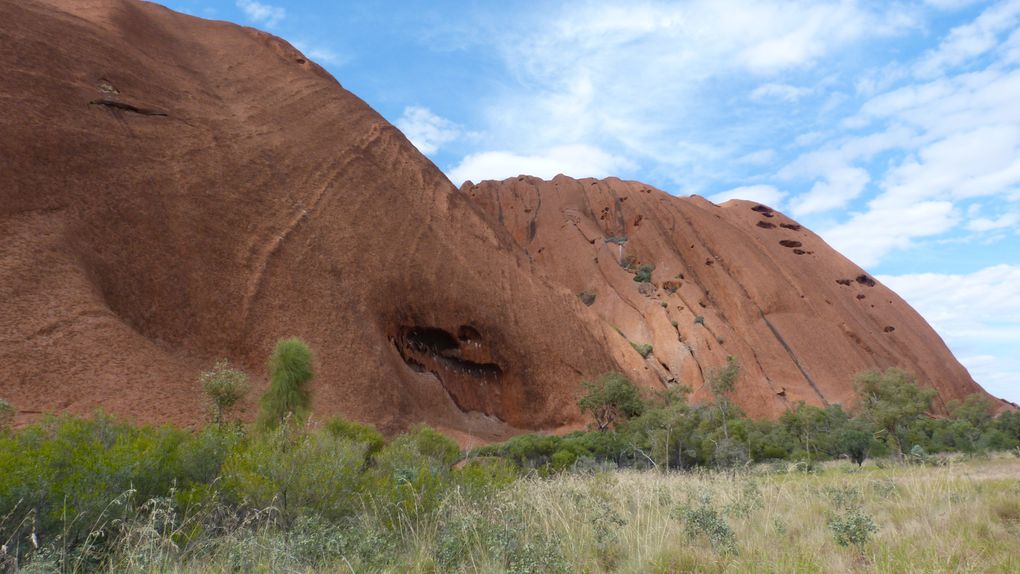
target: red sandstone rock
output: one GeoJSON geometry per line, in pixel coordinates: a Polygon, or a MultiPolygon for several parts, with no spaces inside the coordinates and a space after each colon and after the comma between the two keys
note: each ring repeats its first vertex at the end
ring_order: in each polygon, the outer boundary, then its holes
{"type": "Polygon", "coordinates": [[[676,197],[638,182],[557,177],[550,181],[529,177],[465,184],[461,189],[507,228],[545,277],[576,293],[586,291],[597,295],[590,311],[623,333],[623,337],[606,337],[611,347],[626,350],[627,341],[653,344],[653,355],[643,362],[634,352],[625,366],[628,374],[647,385],[675,381],[692,386],[695,400],[711,396],[704,386],[705,371],[723,364],[727,355],[735,355],[744,369],[733,398],[749,415],[774,417],[799,400],[815,405],[848,404],[854,399],[853,376],[871,368],[901,367],[916,374],[919,381],[940,391],[934,407],[943,413],[946,401],[982,391],[933,330],[905,301],[827,245],[822,239],[770,207],[737,200],[718,206],[700,197],[676,197]],[[655,265],[652,282],[664,288],[648,297],[620,261],[655,265]]]}
{"type": "Polygon", "coordinates": [[[264,362],[275,340],[293,334],[308,342],[318,357],[313,391],[315,418],[339,413],[393,430],[422,420],[463,436],[497,438],[520,429],[554,428],[578,422],[578,381],[615,367],[575,295],[542,280],[505,232],[497,229],[395,128],[286,42],[253,29],[181,15],[154,4],[123,0],[0,0],[0,93],[4,108],[0,121],[0,394],[19,409],[19,423],[42,411],[90,412],[96,408],[146,421],[197,422],[205,417],[196,375],[224,356],[251,372],[255,386],[245,416],[254,416],[255,397],[266,385],[264,362]]]}
{"type": "Polygon", "coordinates": [[[249,419],[265,382],[264,362],[275,340],[295,334],[308,342],[318,357],[312,409],[317,419],[339,413],[392,431],[423,420],[465,441],[498,439],[520,430],[578,427],[583,423],[576,406],[580,380],[619,368],[647,387],[684,383],[700,389],[704,372],[734,353],[746,368],[734,398],[753,415],[774,416],[797,399],[816,404],[851,400],[851,374],[864,368],[899,365],[915,371],[947,400],[980,390],[926,324],[899,298],[781,214],[738,201],[719,208],[700,198],[678,199],[638,183],[523,179],[456,189],[401,133],[286,42],[254,29],[194,18],[135,0],[0,0],[0,98],[0,396],[15,404],[21,424],[42,411],[90,412],[95,408],[145,421],[197,422],[205,417],[196,376],[223,356],[249,371],[257,388],[244,406],[249,419]],[[639,284],[617,261],[656,265],[651,284],[639,284]],[[646,361],[629,342],[655,344],[646,361]],[[597,295],[589,309],[576,296],[586,289],[597,295]],[[628,237],[623,245],[605,242],[612,235],[628,237]],[[764,217],[782,226],[756,227],[764,217]],[[780,244],[797,241],[801,255],[780,244]]]}

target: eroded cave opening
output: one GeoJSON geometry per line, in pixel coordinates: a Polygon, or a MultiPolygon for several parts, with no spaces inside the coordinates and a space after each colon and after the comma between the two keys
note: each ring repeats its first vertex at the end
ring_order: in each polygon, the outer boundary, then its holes
{"type": "Polygon", "coordinates": [[[413,372],[432,374],[442,385],[458,407],[464,412],[477,411],[499,416],[500,390],[505,371],[493,357],[492,349],[480,330],[470,325],[463,325],[456,329],[456,335],[445,329],[431,326],[404,325],[397,327],[395,335],[391,339],[400,356],[413,372]]]}

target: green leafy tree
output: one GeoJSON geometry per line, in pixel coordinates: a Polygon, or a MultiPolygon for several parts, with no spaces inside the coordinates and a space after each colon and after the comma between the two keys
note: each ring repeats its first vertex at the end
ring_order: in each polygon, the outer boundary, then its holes
{"type": "Polygon", "coordinates": [[[931,408],[930,404],[937,392],[932,389],[919,387],[911,374],[900,369],[892,368],[885,371],[868,371],[858,375],[856,385],[859,400],[857,410],[861,419],[869,422],[886,433],[899,456],[903,455],[903,437],[910,424],[931,408]]]}
{"type": "Polygon", "coordinates": [[[689,441],[693,436],[699,420],[692,408],[687,402],[687,397],[692,390],[686,386],[676,386],[659,393],[655,399],[647,402],[641,415],[629,421],[626,426],[626,432],[631,446],[638,455],[651,462],[653,466],[661,470],[690,466],[694,460],[685,460],[684,453],[695,448],[689,441]]]}
{"type": "Polygon", "coordinates": [[[578,402],[581,412],[591,412],[599,431],[605,431],[618,422],[641,414],[645,406],[635,385],[622,374],[614,372],[602,375],[597,381],[582,381],[582,385],[587,392],[578,402]]]}
{"type": "Polygon", "coordinates": [[[247,374],[240,370],[232,368],[225,359],[216,363],[212,370],[203,372],[199,376],[199,382],[210,404],[214,423],[218,425],[222,423],[224,415],[247,393],[249,387],[247,374]]]}
{"type": "Polygon", "coordinates": [[[259,418],[259,427],[264,430],[274,429],[289,418],[302,419],[306,416],[311,401],[309,384],[313,377],[313,354],[307,345],[295,336],[278,341],[269,360],[270,387],[261,399],[261,410],[259,418]]]}
{"type": "Polygon", "coordinates": [[[976,429],[984,429],[993,420],[994,404],[990,398],[981,393],[974,393],[969,395],[963,401],[950,401],[947,406],[950,414],[952,418],[968,422],[976,429]]]}
{"type": "Polygon", "coordinates": [[[740,373],[740,366],[737,360],[732,354],[726,357],[726,364],[722,367],[709,370],[705,378],[706,382],[714,396],[722,418],[724,435],[727,440],[729,439],[729,426],[728,422],[732,405],[726,395],[733,390],[740,373]]]}
{"type": "Polygon", "coordinates": [[[865,424],[856,421],[841,433],[837,443],[840,453],[846,456],[860,467],[870,454],[872,450],[875,440],[873,434],[867,429],[865,424]]]}

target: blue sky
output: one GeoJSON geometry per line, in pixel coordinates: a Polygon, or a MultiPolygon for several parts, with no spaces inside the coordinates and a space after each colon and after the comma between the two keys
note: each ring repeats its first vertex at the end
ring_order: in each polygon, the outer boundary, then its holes
{"type": "Polygon", "coordinates": [[[973,376],[992,393],[1020,403],[1020,0],[801,1],[695,0],[684,2],[493,2],[411,1],[400,3],[331,2],[323,0],[168,0],[169,7],[192,14],[257,26],[287,39],[396,125],[455,182],[529,174],[545,177],[556,175],[635,178],[679,195],[700,194],[719,202],[733,196],[762,201],[793,216],[901,294],[933,324],[973,376]]]}

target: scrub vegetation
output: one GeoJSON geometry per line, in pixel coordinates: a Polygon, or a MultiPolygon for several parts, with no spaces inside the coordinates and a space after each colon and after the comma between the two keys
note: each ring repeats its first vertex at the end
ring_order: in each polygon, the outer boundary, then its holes
{"type": "Polygon", "coordinates": [[[994,417],[991,404],[977,395],[952,405],[949,418],[927,416],[931,395],[901,371],[865,373],[857,380],[862,399],[854,411],[797,404],[775,422],[749,420],[725,396],[739,386],[739,365],[732,359],[709,373],[712,402],[691,405],[682,386],[647,396],[620,374],[608,374],[579,388],[579,406],[595,420],[590,430],[559,436],[530,434],[465,452],[441,433],[421,425],[388,440],[371,426],[338,418],[315,422],[308,412],[314,357],[305,344],[293,338],[276,346],[269,367],[270,381],[258,425],[249,428],[229,418],[229,409],[248,386],[241,373],[220,362],[197,382],[214,405],[209,426],[198,430],[128,424],[97,413],[91,417],[51,416],[23,428],[0,425],[0,572],[647,572],[1016,572],[1020,564],[1020,413],[1006,412],[994,417]]]}

